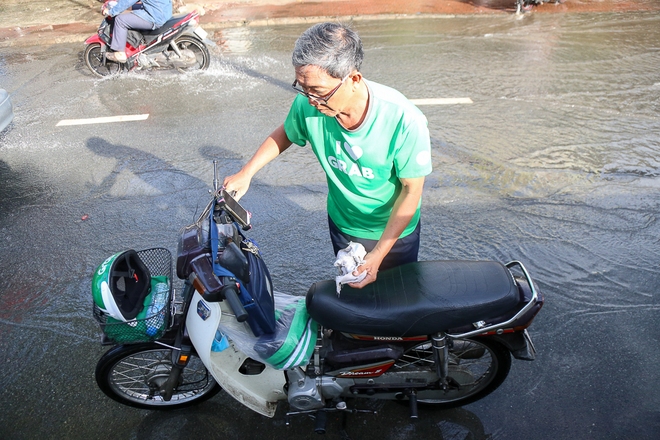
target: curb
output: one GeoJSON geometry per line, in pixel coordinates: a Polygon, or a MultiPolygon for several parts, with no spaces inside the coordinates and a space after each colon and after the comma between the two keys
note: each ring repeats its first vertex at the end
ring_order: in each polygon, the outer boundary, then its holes
{"type": "MultiPolygon", "coordinates": [[[[60,25],[37,26],[25,28],[0,28],[0,48],[15,47],[24,47],[48,44],[82,43],[97,31],[99,25],[82,22],[75,22],[70,24],[60,25]]],[[[368,21],[414,19],[448,19],[460,16],[467,16],[467,14],[367,14],[361,15],[331,16],[327,15],[258,19],[250,19],[244,18],[232,20],[204,22],[203,16],[200,25],[211,34],[224,29],[242,27],[259,27],[302,24],[312,24],[329,20],[350,21],[368,21]]]]}
{"type": "MultiPolygon", "coordinates": [[[[200,0],[198,5],[189,4],[188,7],[198,6],[207,13],[201,16],[200,25],[208,31],[212,40],[217,37],[213,33],[226,29],[245,26],[254,27],[315,23],[328,20],[355,21],[408,19],[422,18],[431,19],[453,18],[465,16],[478,17],[491,17],[495,15],[512,15],[512,10],[507,5],[514,6],[514,0],[485,0],[479,3],[466,0],[449,0],[430,2],[423,0],[409,0],[405,2],[377,0],[200,0]],[[388,10],[397,12],[384,12],[388,10]]],[[[87,20],[61,24],[35,25],[22,28],[17,26],[0,28],[0,48],[58,44],[65,43],[83,43],[87,38],[96,33],[101,14],[94,22],[87,20]]],[[[644,0],[567,0],[554,3],[546,3],[534,8],[534,12],[522,14],[519,19],[539,13],[564,13],[643,12],[660,11],[660,1],[644,0]]]]}
{"type": "MultiPolygon", "coordinates": [[[[82,43],[97,31],[98,25],[89,23],[77,22],[64,25],[37,26],[25,28],[0,28],[0,48],[15,47],[26,47],[47,44],[82,43]]],[[[312,24],[329,20],[350,21],[368,21],[414,19],[449,19],[468,14],[366,14],[364,15],[329,16],[313,16],[291,17],[260,19],[249,19],[245,18],[233,20],[204,22],[203,16],[200,25],[211,34],[224,29],[242,27],[259,27],[302,24],[312,24]]],[[[212,41],[214,36],[210,35],[212,41]]]]}

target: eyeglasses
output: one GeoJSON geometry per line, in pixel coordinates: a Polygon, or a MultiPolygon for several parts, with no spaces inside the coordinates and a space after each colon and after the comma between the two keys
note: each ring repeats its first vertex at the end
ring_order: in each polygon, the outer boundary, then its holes
{"type": "Polygon", "coordinates": [[[339,89],[345,81],[349,78],[350,74],[343,78],[339,84],[327,94],[321,97],[305,92],[298,84],[297,78],[292,84],[292,88],[304,96],[308,98],[321,103],[326,104],[331,98],[339,89]]]}

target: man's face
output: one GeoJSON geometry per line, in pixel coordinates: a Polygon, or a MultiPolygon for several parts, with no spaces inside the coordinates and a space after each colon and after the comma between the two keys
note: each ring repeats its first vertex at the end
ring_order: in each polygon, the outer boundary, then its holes
{"type": "Polygon", "coordinates": [[[295,68],[296,80],[294,84],[294,88],[302,90],[304,95],[308,98],[309,103],[322,113],[331,117],[337,116],[346,103],[347,97],[345,83],[351,80],[349,76],[343,79],[334,78],[317,66],[310,65],[295,68]]]}

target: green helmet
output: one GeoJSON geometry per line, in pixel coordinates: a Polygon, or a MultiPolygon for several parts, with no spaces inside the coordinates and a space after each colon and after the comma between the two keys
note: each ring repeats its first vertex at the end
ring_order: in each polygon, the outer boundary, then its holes
{"type": "Polygon", "coordinates": [[[126,322],[135,318],[143,307],[143,303],[150,290],[151,276],[149,270],[139,257],[136,251],[131,249],[113,255],[107,259],[95,270],[92,281],[92,292],[95,305],[103,312],[115,319],[126,322]]]}

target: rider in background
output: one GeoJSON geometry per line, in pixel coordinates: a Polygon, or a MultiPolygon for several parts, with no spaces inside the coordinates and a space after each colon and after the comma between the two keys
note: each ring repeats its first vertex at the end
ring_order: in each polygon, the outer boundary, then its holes
{"type": "Polygon", "coordinates": [[[172,17],[172,0],[140,0],[142,7],[138,9],[132,9],[139,0],[118,0],[115,2],[109,2],[103,5],[102,12],[104,16],[108,16],[115,17],[111,46],[112,52],[107,54],[107,59],[113,61],[122,63],[126,62],[127,58],[125,51],[128,29],[147,30],[151,30],[160,27],[168,20],[172,17]],[[111,3],[115,3],[113,7],[111,3]]]}

